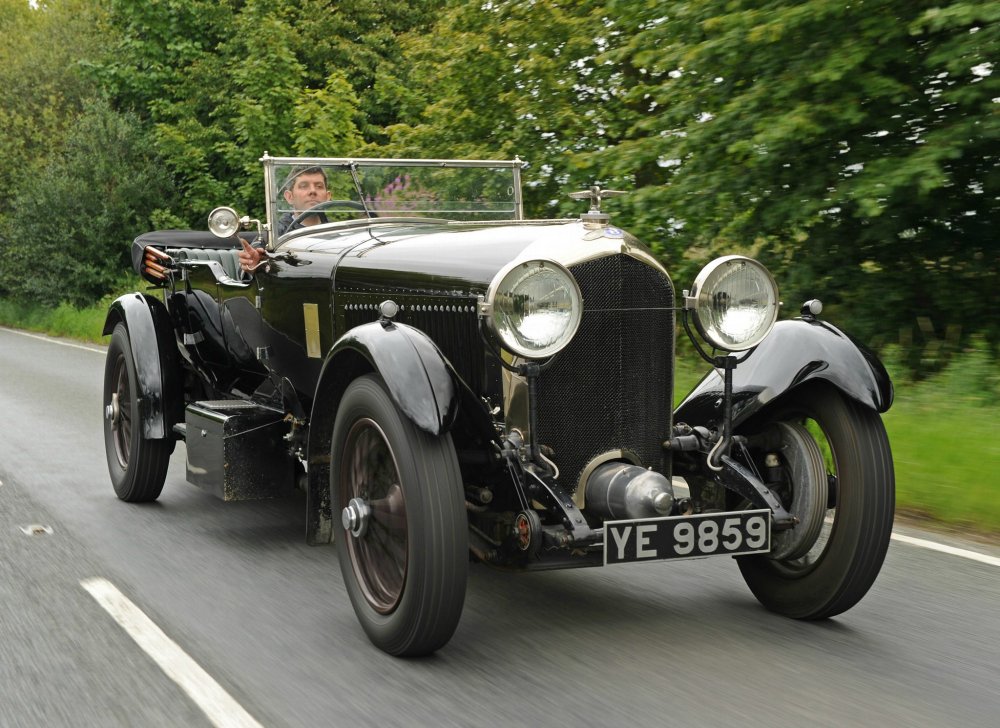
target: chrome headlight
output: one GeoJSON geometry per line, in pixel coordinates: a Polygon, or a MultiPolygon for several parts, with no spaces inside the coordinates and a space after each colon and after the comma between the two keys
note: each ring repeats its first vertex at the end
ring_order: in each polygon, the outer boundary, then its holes
{"type": "Polygon", "coordinates": [[[579,326],[582,313],[582,298],[577,282],[565,267],[551,260],[532,260],[508,265],[497,274],[489,286],[481,311],[488,326],[506,349],[519,356],[531,359],[540,359],[554,355],[571,341],[579,326]]]}
{"type": "Polygon", "coordinates": [[[747,257],[734,255],[719,258],[706,265],[698,275],[690,292],[686,292],[685,307],[693,312],[695,325],[701,335],[715,348],[726,351],[743,351],[756,346],[769,334],[777,318],[779,302],[777,285],[768,270],[758,262],[747,257]]]}
{"type": "Polygon", "coordinates": [[[240,219],[238,213],[230,207],[217,207],[211,211],[208,217],[208,228],[216,237],[226,238],[230,237],[236,233],[240,227],[240,219]]]}

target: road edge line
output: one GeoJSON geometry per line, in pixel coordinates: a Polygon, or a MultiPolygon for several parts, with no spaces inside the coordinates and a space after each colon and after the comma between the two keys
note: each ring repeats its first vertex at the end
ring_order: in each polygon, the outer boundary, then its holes
{"type": "Polygon", "coordinates": [[[27,337],[50,343],[84,350],[105,355],[106,350],[90,346],[63,341],[54,337],[38,334],[31,333],[0,325],[0,329],[10,333],[27,337]]]}
{"type": "Polygon", "coordinates": [[[907,536],[893,532],[891,538],[898,541],[919,547],[965,558],[994,566],[1000,566],[1000,558],[965,549],[955,547],[933,541],[907,536]]]}
{"type": "Polygon", "coordinates": [[[212,724],[221,728],[264,728],[199,665],[157,626],[147,615],[125,596],[109,581],[103,578],[96,577],[81,580],[80,584],[98,603],[158,665],[168,677],[184,691],[206,715],[212,724]]]}

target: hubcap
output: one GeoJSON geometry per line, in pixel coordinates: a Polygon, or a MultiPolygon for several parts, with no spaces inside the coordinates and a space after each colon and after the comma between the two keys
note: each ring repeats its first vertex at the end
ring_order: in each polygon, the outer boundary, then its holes
{"type": "Polygon", "coordinates": [[[342,522],[345,529],[350,532],[353,537],[360,538],[364,536],[368,526],[371,510],[367,503],[360,498],[353,498],[350,502],[348,506],[343,509],[342,516],[342,522]]]}
{"type": "Polygon", "coordinates": [[[120,410],[118,398],[118,392],[112,393],[111,402],[106,407],[105,414],[106,418],[110,420],[113,425],[117,424],[119,422],[120,414],[120,410]]]}

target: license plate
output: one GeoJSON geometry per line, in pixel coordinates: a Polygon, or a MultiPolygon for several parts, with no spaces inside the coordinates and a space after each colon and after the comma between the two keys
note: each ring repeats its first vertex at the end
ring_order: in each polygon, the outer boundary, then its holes
{"type": "Polygon", "coordinates": [[[700,558],[708,556],[765,553],[770,550],[770,532],[771,514],[769,510],[755,510],[672,517],[605,522],[604,527],[604,564],[608,564],[676,559],[700,558]]]}

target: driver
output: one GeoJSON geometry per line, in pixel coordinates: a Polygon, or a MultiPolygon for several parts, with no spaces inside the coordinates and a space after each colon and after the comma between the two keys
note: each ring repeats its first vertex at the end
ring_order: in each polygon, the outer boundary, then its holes
{"type": "Polygon", "coordinates": [[[291,210],[281,215],[277,222],[277,233],[279,237],[290,230],[294,230],[329,221],[323,212],[307,216],[292,225],[295,217],[317,205],[331,199],[326,174],[322,167],[316,166],[294,168],[283,186],[283,198],[291,206],[291,210]]]}
{"type": "MultiPolygon", "coordinates": [[[[295,217],[319,204],[330,200],[326,174],[321,166],[304,166],[293,169],[282,188],[282,195],[291,208],[280,216],[276,224],[278,237],[291,230],[296,230],[303,227],[328,222],[326,215],[322,212],[306,216],[293,223],[295,217]]],[[[266,254],[262,248],[252,246],[244,241],[242,250],[239,255],[241,267],[246,271],[252,271],[266,254]]]]}

